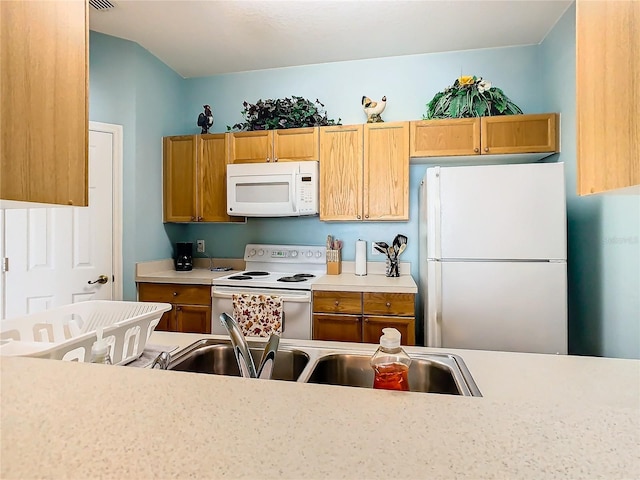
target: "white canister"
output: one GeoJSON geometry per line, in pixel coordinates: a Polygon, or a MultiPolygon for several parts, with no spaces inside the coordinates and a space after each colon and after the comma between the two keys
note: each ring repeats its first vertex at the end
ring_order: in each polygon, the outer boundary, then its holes
{"type": "Polygon", "coordinates": [[[355,262],[355,275],[362,276],[367,275],[367,242],[362,240],[356,241],[355,262]]]}

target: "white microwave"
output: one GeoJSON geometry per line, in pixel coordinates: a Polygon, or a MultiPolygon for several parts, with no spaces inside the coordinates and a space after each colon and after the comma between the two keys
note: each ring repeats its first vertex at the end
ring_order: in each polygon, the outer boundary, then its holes
{"type": "Polygon", "coordinates": [[[227,214],[234,216],[257,217],[273,217],[314,215],[318,213],[318,161],[232,164],[227,165],[227,214]]]}

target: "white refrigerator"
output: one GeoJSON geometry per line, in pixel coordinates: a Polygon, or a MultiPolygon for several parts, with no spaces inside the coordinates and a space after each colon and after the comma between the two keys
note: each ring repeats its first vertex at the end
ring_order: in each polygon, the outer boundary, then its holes
{"type": "Polygon", "coordinates": [[[420,188],[419,260],[420,264],[420,299],[423,316],[425,345],[435,347],[566,354],[568,349],[566,243],[566,207],[563,163],[531,163],[523,164],[441,167],[428,168],[420,188]]]}

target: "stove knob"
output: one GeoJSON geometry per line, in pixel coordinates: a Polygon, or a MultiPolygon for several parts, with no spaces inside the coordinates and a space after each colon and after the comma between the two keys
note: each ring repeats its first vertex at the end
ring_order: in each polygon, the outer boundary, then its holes
{"type": "Polygon", "coordinates": [[[309,258],[313,256],[313,253],[310,249],[307,253],[307,257],[309,257],[309,258]]]}
{"type": "Polygon", "coordinates": [[[259,250],[258,251],[258,256],[262,256],[264,255],[264,251],[265,250],[261,249],[259,250]]]}
{"type": "Polygon", "coordinates": [[[298,252],[294,250],[295,251],[291,251],[291,256],[292,258],[296,258],[298,256],[298,252]]]}
{"type": "Polygon", "coordinates": [[[321,258],[322,254],[322,252],[321,251],[317,251],[315,254],[316,259],[317,258],[321,258]]]}
{"type": "Polygon", "coordinates": [[[254,249],[250,250],[249,255],[249,257],[255,256],[256,255],[256,251],[257,250],[254,249]]]}

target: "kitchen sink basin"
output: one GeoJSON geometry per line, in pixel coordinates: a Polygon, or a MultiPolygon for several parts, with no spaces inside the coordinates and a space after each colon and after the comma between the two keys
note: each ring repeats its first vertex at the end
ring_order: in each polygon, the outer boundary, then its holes
{"type": "MultiPolygon", "coordinates": [[[[230,342],[208,339],[199,341],[186,348],[184,352],[172,359],[168,366],[169,370],[221,375],[240,376],[238,365],[235,357],[233,348],[230,342]]],[[[276,354],[272,377],[275,380],[296,381],[308,363],[310,358],[306,353],[300,350],[280,348],[276,354]]],[[[250,352],[256,365],[260,363],[265,344],[248,342],[250,352]]]]}
{"type": "MultiPolygon", "coordinates": [[[[409,383],[410,391],[417,392],[482,396],[461,359],[455,355],[433,354],[434,355],[413,356],[409,370],[409,383]]],[[[307,382],[324,384],[372,388],[374,379],[373,369],[370,365],[370,355],[338,353],[325,356],[318,360],[307,382]]]]}

